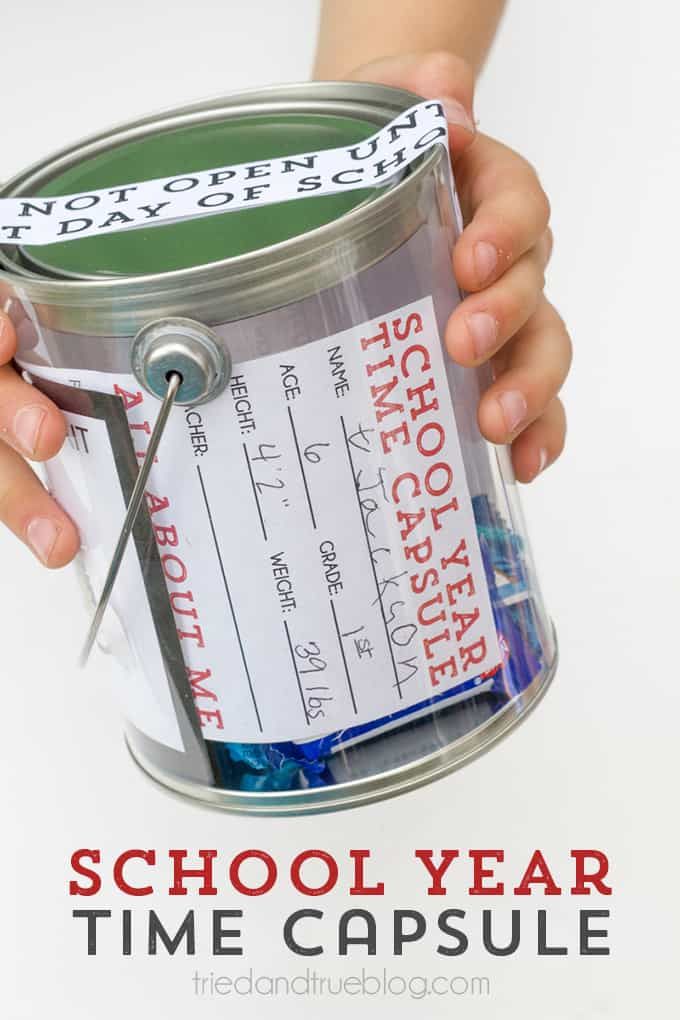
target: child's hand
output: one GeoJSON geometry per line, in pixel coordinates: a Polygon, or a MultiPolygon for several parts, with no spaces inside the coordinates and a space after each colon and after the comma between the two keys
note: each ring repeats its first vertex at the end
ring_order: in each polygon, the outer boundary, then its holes
{"type": "Polygon", "coordinates": [[[563,406],[557,396],[571,365],[571,341],[560,316],[544,295],[544,271],[551,253],[552,237],[548,224],[550,206],[532,167],[521,156],[490,138],[476,133],[472,114],[473,74],[464,61],[447,53],[393,57],[363,65],[348,77],[404,88],[424,97],[444,99],[450,126],[449,137],[456,180],[466,226],[454,250],[453,267],[458,283],[469,295],[450,317],[446,332],[446,344],[451,357],[461,365],[474,366],[492,360],[495,380],[481,400],[478,415],[481,432],[493,443],[512,443],[512,460],[518,480],[528,482],[558,457],[564,446],[566,424],[563,406]]]}
{"type": "Polygon", "coordinates": [[[23,457],[38,461],[47,460],[58,452],[64,440],[66,427],[63,415],[52,402],[20,378],[9,363],[14,353],[16,339],[13,325],[8,317],[0,311],[0,436],[3,441],[0,445],[0,520],[28,545],[40,560],[49,567],[61,567],[73,558],[79,546],[79,538],[75,525],[44,488],[23,457]]]}

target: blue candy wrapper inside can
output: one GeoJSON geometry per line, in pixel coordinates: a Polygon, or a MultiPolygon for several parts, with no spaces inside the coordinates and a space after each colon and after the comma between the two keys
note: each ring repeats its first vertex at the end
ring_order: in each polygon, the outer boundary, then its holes
{"type": "Polygon", "coordinates": [[[475,516],[503,661],[500,667],[491,674],[477,676],[466,683],[464,690],[437,696],[386,717],[328,735],[319,740],[301,743],[288,742],[267,744],[215,744],[214,755],[224,783],[248,791],[290,790],[334,784],[333,757],[360,742],[378,740],[383,733],[418,724],[417,720],[430,720],[439,713],[464,711],[469,721],[478,709],[480,723],[488,721],[490,715],[503,710],[534,681],[543,666],[538,624],[532,605],[521,536],[512,532],[486,495],[473,498],[475,516]]]}

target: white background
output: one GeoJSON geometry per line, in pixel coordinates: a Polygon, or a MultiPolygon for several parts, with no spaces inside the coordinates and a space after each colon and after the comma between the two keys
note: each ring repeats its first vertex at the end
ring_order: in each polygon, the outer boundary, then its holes
{"type": "MultiPolygon", "coordinates": [[[[560,635],[561,661],[557,682],[534,716],[491,754],[436,785],[383,804],[329,817],[270,821],[213,814],[173,800],[142,780],[124,751],[117,711],[105,685],[106,664],[79,674],[72,663],[85,626],[73,573],[45,574],[16,542],[0,536],[4,724],[0,749],[2,831],[1,1013],[10,1020],[47,1016],[75,1018],[344,1015],[447,1016],[581,1018],[669,1015],[676,985],[677,853],[679,525],[677,189],[680,171],[677,125],[678,71],[675,42],[680,23],[673,4],[587,0],[566,4],[513,0],[479,90],[476,109],[482,126],[534,160],[553,202],[556,245],[548,286],[572,330],[577,357],[565,395],[571,417],[569,447],[562,462],[525,493],[525,505],[545,593],[560,635]],[[489,975],[493,994],[487,999],[273,1001],[193,1000],[189,980],[195,964],[184,959],[123,958],[110,941],[97,959],[85,958],[82,922],[72,922],[66,890],[69,854],[78,846],[101,847],[107,859],[126,847],[219,847],[227,859],[242,847],[264,847],[284,863],[299,850],[317,844],[345,859],[349,846],[372,847],[389,893],[375,908],[386,921],[381,952],[368,966],[415,974],[489,975]],[[435,956],[436,934],[402,962],[390,960],[388,910],[412,906],[433,915],[444,906],[467,906],[464,895],[430,906],[408,862],[415,843],[428,848],[506,847],[511,883],[535,846],[546,849],[563,884],[569,886],[568,852],[571,847],[603,847],[612,859],[611,958],[580,959],[575,955],[577,906],[566,897],[546,904],[573,952],[567,958],[535,959],[535,931],[528,927],[521,954],[508,960],[489,959],[476,948],[454,962],[435,956]]],[[[230,89],[308,76],[317,6],[308,0],[217,4],[119,3],[109,9],[72,0],[50,5],[28,0],[4,12],[2,58],[4,97],[0,176],[6,176],[66,141],[150,109],[230,89]]],[[[282,950],[278,923],[302,902],[284,888],[276,896],[247,905],[250,952],[241,965],[283,974],[305,969],[282,950]]],[[[344,887],[320,905],[333,917],[349,905],[344,887]]],[[[228,974],[235,966],[202,954],[199,969],[228,974]]],[[[315,962],[329,973],[339,973],[329,928],[330,955],[315,962]]],[[[526,921],[543,902],[535,896],[524,907],[526,921]]],[[[94,906],[124,906],[111,894],[94,906]]],[[[358,971],[365,960],[358,954],[344,969],[358,971]]],[[[226,892],[218,906],[240,906],[226,892]]],[[[190,896],[181,908],[207,906],[190,896]]],[[[155,902],[162,915],[168,901],[163,894],[155,902]]]]}

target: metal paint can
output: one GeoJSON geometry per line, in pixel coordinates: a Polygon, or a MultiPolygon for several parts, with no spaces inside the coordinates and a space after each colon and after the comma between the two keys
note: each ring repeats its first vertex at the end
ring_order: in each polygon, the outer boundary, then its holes
{"type": "MultiPolygon", "coordinates": [[[[81,571],[91,600],[100,586],[159,404],[131,373],[131,347],[138,332],[188,320],[214,335],[232,360],[231,378],[212,402],[173,407],[100,643],[119,661],[128,746],[142,768],[167,788],[216,806],[253,813],[290,814],[352,806],[406,790],[450,771],[486,748],[523,718],[543,693],[554,672],[557,648],[535,575],[507,450],[486,444],[477,430],[476,408],[487,374],[454,366],[441,350],[444,324],[460,298],[451,271],[451,251],[460,227],[445,151],[437,146],[384,188],[321,196],[40,248],[4,245],[0,250],[0,288],[19,335],[18,364],[67,414],[69,441],[48,468],[49,485],[82,529],[81,571]]],[[[7,184],[2,195],[63,195],[246,161],[257,171],[271,159],[338,146],[360,145],[418,98],[397,90],[365,84],[318,83],[276,87],[182,107],[94,136],[41,162],[7,184]]]]}

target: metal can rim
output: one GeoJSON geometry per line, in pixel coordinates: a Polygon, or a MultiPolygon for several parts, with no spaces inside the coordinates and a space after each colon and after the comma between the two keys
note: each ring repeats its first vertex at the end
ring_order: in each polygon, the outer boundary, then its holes
{"type": "MultiPolygon", "coordinates": [[[[418,200],[429,174],[442,164],[444,152],[440,146],[426,154],[412,172],[398,183],[327,224],[274,245],[226,259],[172,272],[100,279],[51,279],[21,268],[0,249],[0,281],[41,309],[41,319],[54,328],[99,335],[129,335],[155,315],[201,314],[207,322],[227,322],[274,309],[331,286],[373,264],[400,245],[425,221],[418,200]]],[[[238,92],[161,111],[90,136],[44,158],[7,182],[0,192],[3,197],[16,196],[84,157],[131,138],[142,137],[162,126],[169,127],[258,112],[321,112],[360,116],[381,125],[422,98],[404,90],[361,82],[307,82],[238,92]]]]}

